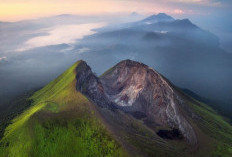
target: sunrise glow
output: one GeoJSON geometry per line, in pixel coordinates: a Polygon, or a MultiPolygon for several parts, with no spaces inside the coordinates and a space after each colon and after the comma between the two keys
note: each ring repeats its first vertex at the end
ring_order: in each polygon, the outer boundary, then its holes
{"type": "Polygon", "coordinates": [[[119,12],[123,13],[127,13],[135,11],[141,13],[146,14],[152,13],[165,12],[171,14],[175,14],[194,13],[192,9],[191,12],[188,6],[190,4],[199,5],[207,7],[214,7],[218,6],[219,7],[224,5],[222,3],[209,0],[163,0],[165,1],[157,0],[147,0],[143,1],[135,0],[134,1],[130,0],[118,0],[120,1],[114,0],[87,0],[89,1],[81,0],[71,0],[67,1],[61,0],[43,0],[39,1],[33,0],[0,0],[0,20],[7,21],[15,21],[25,19],[35,18],[39,17],[55,15],[60,14],[79,14],[83,15],[92,14],[90,15],[97,14],[102,14],[119,12]]]}

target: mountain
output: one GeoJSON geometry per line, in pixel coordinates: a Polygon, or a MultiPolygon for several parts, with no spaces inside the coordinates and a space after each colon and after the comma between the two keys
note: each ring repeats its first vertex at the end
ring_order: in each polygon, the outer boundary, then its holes
{"type": "Polygon", "coordinates": [[[132,59],[146,64],[155,69],[179,87],[186,88],[216,104],[214,109],[224,108],[221,113],[231,112],[227,116],[232,114],[232,106],[231,102],[232,84],[229,83],[232,78],[232,73],[231,69],[232,63],[232,55],[221,48],[220,41],[218,37],[210,32],[199,27],[188,19],[176,19],[165,22],[156,22],[153,19],[153,23],[147,24],[143,22],[159,15],[155,15],[135,22],[118,25],[112,25],[98,29],[96,34],[86,37],[78,43],[76,47],[88,47],[89,51],[80,55],[79,58],[85,60],[90,63],[97,75],[103,73],[107,68],[112,66],[118,62],[125,59],[132,59]]]}
{"type": "Polygon", "coordinates": [[[132,16],[140,16],[140,14],[136,12],[133,12],[129,15],[132,16]]]}
{"type": "Polygon", "coordinates": [[[101,77],[101,81],[105,90],[107,97],[125,111],[134,113],[135,114],[143,115],[144,120],[151,125],[158,125],[163,127],[167,126],[171,126],[171,128],[175,128],[180,130],[183,135],[190,143],[195,144],[197,143],[196,135],[191,126],[187,121],[180,113],[178,107],[182,103],[179,99],[177,94],[173,90],[166,80],[159,74],[155,71],[151,69],[147,66],[143,64],[128,60],[121,62],[114,67],[111,72],[106,73],[101,77]]]}
{"type": "Polygon", "coordinates": [[[0,157],[31,156],[48,156],[52,157],[63,156],[100,156],[123,156],[127,157],[132,156],[161,156],[172,157],[176,156],[183,157],[212,157],[223,156],[228,157],[231,155],[232,143],[232,126],[222,119],[216,112],[206,105],[192,98],[184,93],[156,71],[142,63],[129,60],[124,60],[112,67],[99,77],[94,74],[89,66],[86,62],[82,61],[77,62],[56,79],[32,95],[29,99],[32,105],[21,114],[16,117],[6,129],[3,137],[0,142],[0,157]]]}
{"type": "Polygon", "coordinates": [[[75,69],[81,66],[82,62],[77,62],[60,76],[42,89],[36,92],[33,96],[29,98],[33,104],[32,106],[23,113],[15,118],[10,125],[6,128],[4,136],[1,140],[0,149],[0,156],[24,156],[22,157],[31,156],[52,156],[56,157],[61,156],[112,156],[113,153],[116,156],[122,156],[126,153],[106,130],[106,126],[101,122],[100,115],[97,114],[95,106],[82,94],[76,90],[76,78],[75,69]]]}
{"type": "Polygon", "coordinates": [[[142,22],[146,24],[151,24],[161,22],[171,22],[175,20],[173,17],[166,15],[168,14],[162,13],[160,13],[156,15],[152,15],[148,17],[141,21],[142,22]]]}
{"type": "MultiPolygon", "coordinates": [[[[112,31],[116,29],[120,29],[131,28],[131,27],[147,25],[165,22],[172,22],[176,20],[172,17],[164,13],[160,13],[156,15],[155,14],[148,17],[144,19],[133,22],[126,23],[122,23],[110,25],[100,28],[96,29],[98,32],[112,31]]],[[[138,16],[138,14],[134,12],[130,15],[133,16],[138,16]]]]}
{"type": "Polygon", "coordinates": [[[66,48],[58,45],[33,49],[19,55],[15,55],[14,50],[22,47],[29,39],[45,35],[48,27],[53,29],[57,25],[77,24],[89,22],[99,22],[99,18],[91,17],[82,17],[67,15],[62,15],[54,17],[33,20],[9,23],[1,23],[0,29],[2,29],[1,36],[1,57],[7,56],[7,59],[0,61],[0,105],[5,105],[10,98],[21,94],[27,90],[43,86],[58,76],[64,70],[74,63],[76,58],[84,60],[88,62],[97,74],[103,73],[107,68],[112,66],[122,60],[129,58],[146,64],[154,68],[180,88],[186,88],[216,104],[208,103],[216,109],[220,108],[221,113],[231,119],[232,111],[232,100],[231,96],[232,90],[232,85],[229,80],[232,80],[232,72],[231,68],[232,64],[232,55],[222,49],[218,38],[207,30],[204,30],[187,19],[176,19],[171,22],[159,22],[152,24],[146,24],[141,22],[141,20],[123,25],[119,24],[113,27],[109,30],[105,28],[93,35],[84,38],[66,48]],[[49,68],[45,63],[50,62],[49,68]],[[136,22],[142,25],[135,25],[136,22]]]}

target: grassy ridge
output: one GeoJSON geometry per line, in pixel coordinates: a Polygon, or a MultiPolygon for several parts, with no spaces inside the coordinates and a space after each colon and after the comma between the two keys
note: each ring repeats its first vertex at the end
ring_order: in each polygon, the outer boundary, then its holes
{"type": "Polygon", "coordinates": [[[21,114],[32,105],[33,102],[30,100],[27,99],[31,96],[32,96],[34,91],[31,91],[19,96],[18,96],[14,98],[10,101],[7,103],[3,105],[5,106],[0,107],[0,141],[4,135],[5,128],[9,125],[14,118],[21,114]]]}
{"type": "Polygon", "coordinates": [[[198,149],[195,153],[186,141],[175,141],[162,139],[150,128],[145,125],[143,121],[136,119],[132,116],[120,111],[116,112],[106,109],[95,108],[93,104],[81,93],[76,91],[76,79],[75,68],[82,62],[78,62],[71,67],[56,79],[30,97],[29,101],[32,102],[31,107],[15,118],[5,131],[4,136],[0,142],[0,157],[73,157],[118,157],[129,156],[123,149],[127,149],[134,156],[156,156],[169,157],[182,156],[191,157],[195,156],[200,157],[232,157],[232,126],[225,121],[214,111],[208,106],[188,97],[185,97],[187,106],[191,108],[200,118],[192,119],[192,115],[188,115],[190,121],[196,129],[200,143],[198,149]],[[124,148],[116,141],[105,127],[105,123],[111,127],[115,135],[120,138],[120,143],[123,143],[124,148]],[[105,120],[103,124],[102,118],[105,120]]]}
{"type": "Polygon", "coordinates": [[[0,157],[32,157],[40,157],[47,156],[51,157],[68,156],[79,156],[83,157],[96,156],[102,157],[103,156],[109,157],[114,156],[127,156],[120,146],[111,136],[98,118],[92,105],[85,96],[75,90],[75,69],[80,63],[79,61],[55,80],[50,83],[42,89],[35,93],[30,99],[33,100],[33,106],[28,109],[22,114],[13,120],[11,124],[7,127],[3,138],[0,143],[0,157]]]}
{"type": "Polygon", "coordinates": [[[190,101],[188,101],[188,103],[193,110],[198,114],[196,115],[200,115],[200,120],[195,120],[195,124],[204,132],[204,134],[211,138],[211,141],[208,141],[208,145],[211,145],[212,148],[211,152],[207,152],[209,153],[214,157],[231,157],[232,155],[232,126],[227,122],[211,108],[208,106],[202,103],[195,100],[196,104],[190,101]]]}

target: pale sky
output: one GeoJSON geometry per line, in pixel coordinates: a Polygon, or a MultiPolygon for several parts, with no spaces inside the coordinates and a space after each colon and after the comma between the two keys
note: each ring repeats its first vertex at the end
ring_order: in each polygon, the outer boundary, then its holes
{"type": "Polygon", "coordinates": [[[120,13],[124,13],[137,12],[141,14],[146,14],[164,12],[173,15],[207,14],[211,14],[216,11],[219,10],[225,11],[231,9],[232,0],[0,0],[0,21],[15,21],[20,20],[54,15],[61,14],[79,14],[84,15],[89,14],[99,14],[120,13]]]}

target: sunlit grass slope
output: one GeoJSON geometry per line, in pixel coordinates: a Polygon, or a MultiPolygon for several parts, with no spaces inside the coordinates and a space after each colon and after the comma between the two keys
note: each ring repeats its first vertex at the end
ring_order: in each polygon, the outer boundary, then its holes
{"type": "Polygon", "coordinates": [[[180,95],[186,103],[182,106],[181,110],[183,114],[192,125],[197,135],[198,141],[197,146],[191,146],[185,140],[179,141],[162,139],[155,132],[158,130],[152,130],[141,120],[136,119],[132,116],[119,110],[114,111],[104,108],[97,107],[90,102],[86,97],[76,90],[76,67],[82,63],[80,60],[71,67],[56,79],[30,97],[30,102],[32,102],[32,106],[23,112],[20,116],[16,117],[6,129],[3,137],[0,142],[0,157],[119,157],[128,156],[125,149],[133,156],[137,156],[180,157],[232,157],[232,126],[213,110],[206,105],[186,95],[180,91],[180,95]],[[117,137],[119,143],[112,137],[117,137]]]}
{"type": "Polygon", "coordinates": [[[0,143],[0,157],[57,157],[62,156],[73,157],[71,156],[79,157],[96,157],[127,156],[120,146],[111,136],[111,135],[104,126],[96,112],[95,107],[89,102],[87,98],[80,93],[76,91],[75,68],[82,62],[79,61],[57,78],[42,89],[37,92],[30,98],[33,102],[33,105],[22,114],[13,120],[11,124],[6,128],[4,136],[0,143]]]}

